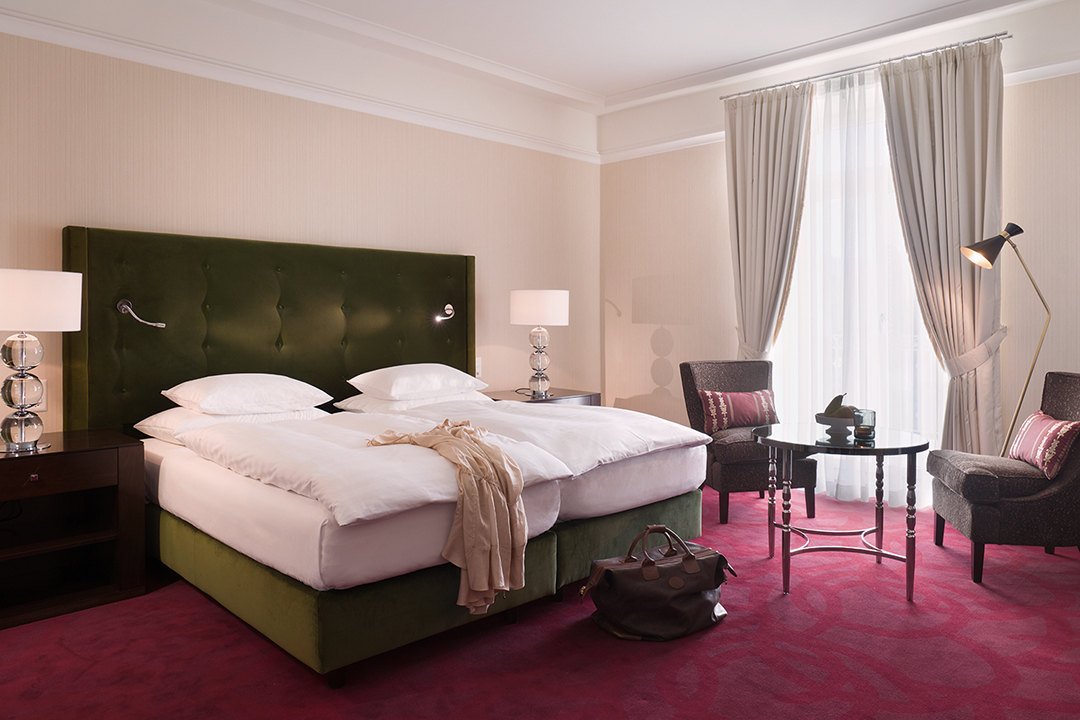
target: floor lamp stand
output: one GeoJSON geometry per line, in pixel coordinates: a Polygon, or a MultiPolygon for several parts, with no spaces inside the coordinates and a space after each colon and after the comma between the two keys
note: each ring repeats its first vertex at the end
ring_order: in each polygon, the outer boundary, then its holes
{"type": "Polygon", "coordinates": [[[1042,293],[1013,241],[1007,237],[1007,241],[1012,247],[1035,290],[1047,313],[1045,322],[1028,372],[1002,447],[1000,456],[1005,458],[1018,415],[1034,370],[1051,318],[1051,311],[1042,293]]]}

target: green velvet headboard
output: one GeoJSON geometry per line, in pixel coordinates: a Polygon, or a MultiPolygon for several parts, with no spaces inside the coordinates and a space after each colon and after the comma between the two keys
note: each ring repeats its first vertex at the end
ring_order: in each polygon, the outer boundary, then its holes
{"type": "Polygon", "coordinates": [[[286,375],[311,383],[339,399],[355,393],[346,380],[366,370],[412,362],[441,362],[471,373],[475,370],[474,257],[466,256],[66,227],[63,234],[64,270],[84,273],[82,330],[64,335],[64,416],[66,429],[109,428],[128,430],[137,421],[172,405],[159,391],[195,377],[235,372],[262,372],[286,375]],[[143,320],[166,323],[165,329],[146,326],[116,309],[121,299],[130,299],[134,310],[143,320]],[[455,308],[453,319],[437,321],[447,303],[455,308]]]}

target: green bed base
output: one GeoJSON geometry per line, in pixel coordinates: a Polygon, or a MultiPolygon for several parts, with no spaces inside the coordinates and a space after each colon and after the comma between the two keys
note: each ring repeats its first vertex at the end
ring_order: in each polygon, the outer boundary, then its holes
{"type": "MultiPolygon", "coordinates": [[[[345,666],[478,619],[456,604],[460,571],[449,563],[345,590],[317,591],[234,550],[173,515],[153,505],[148,505],[147,531],[149,553],[291,655],[320,674],[332,674],[331,685],[339,685],[345,678],[339,673],[345,666]]],[[[587,577],[593,559],[623,555],[634,536],[648,524],[665,523],[685,538],[697,538],[701,531],[701,490],[695,490],[682,496],[598,518],[557,524],[553,529],[530,540],[526,550],[526,587],[501,595],[488,612],[492,615],[556,593],[562,586],[587,577]]]]}

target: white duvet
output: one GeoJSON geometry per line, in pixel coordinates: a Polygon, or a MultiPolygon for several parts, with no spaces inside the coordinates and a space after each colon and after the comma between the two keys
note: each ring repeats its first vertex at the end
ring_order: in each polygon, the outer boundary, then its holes
{"type": "Polygon", "coordinates": [[[380,518],[435,502],[457,502],[456,467],[431,449],[410,445],[367,447],[368,440],[389,429],[403,433],[425,432],[446,419],[466,420],[490,433],[489,439],[504,450],[521,468],[524,487],[541,482],[566,480],[601,465],[670,448],[704,445],[710,437],[680,425],[647,415],[614,408],[507,402],[491,403],[456,402],[431,405],[394,415],[344,412],[313,420],[298,420],[256,425],[227,423],[181,433],[177,438],[201,457],[256,480],[317,500],[327,508],[340,526],[380,518]]]}
{"type": "MultiPolygon", "coordinates": [[[[433,450],[412,445],[368,446],[368,440],[387,430],[409,433],[429,431],[434,425],[425,419],[390,415],[339,413],[324,418],[260,424],[225,423],[178,434],[183,444],[202,457],[245,476],[317,500],[329,510],[338,524],[344,526],[363,520],[372,520],[435,502],[457,502],[456,467],[433,450]]],[[[558,459],[534,445],[490,434],[489,440],[503,449],[521,468],[524,486],[570,477],[571,471],[558,459]]]]}
{"type": "Polygon", "coordinates": [[[710,437],[685,426],[650,415],[618,408],[548,403],[530,403],[505,401],[490,403],[455,402],[424,406],[403,411],[405,415],[438,422],[446,417],[468,419],[476,426],[506,437],[533,444],[550,452],[569,467],[573,475],[581,475],[598,466],[671,448],[700,446],[711,442],[710,437]]]}

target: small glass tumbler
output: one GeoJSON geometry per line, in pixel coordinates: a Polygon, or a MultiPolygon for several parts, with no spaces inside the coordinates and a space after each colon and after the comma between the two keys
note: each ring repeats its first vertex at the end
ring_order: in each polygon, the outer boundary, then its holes
{"type": "Polygon", "coordinates": [[[875,436],[876,414],[875,410],[863,409],[857,409],[854,413],[854,436],[856,440],[865,441],[873,440],[875,436]]]}

